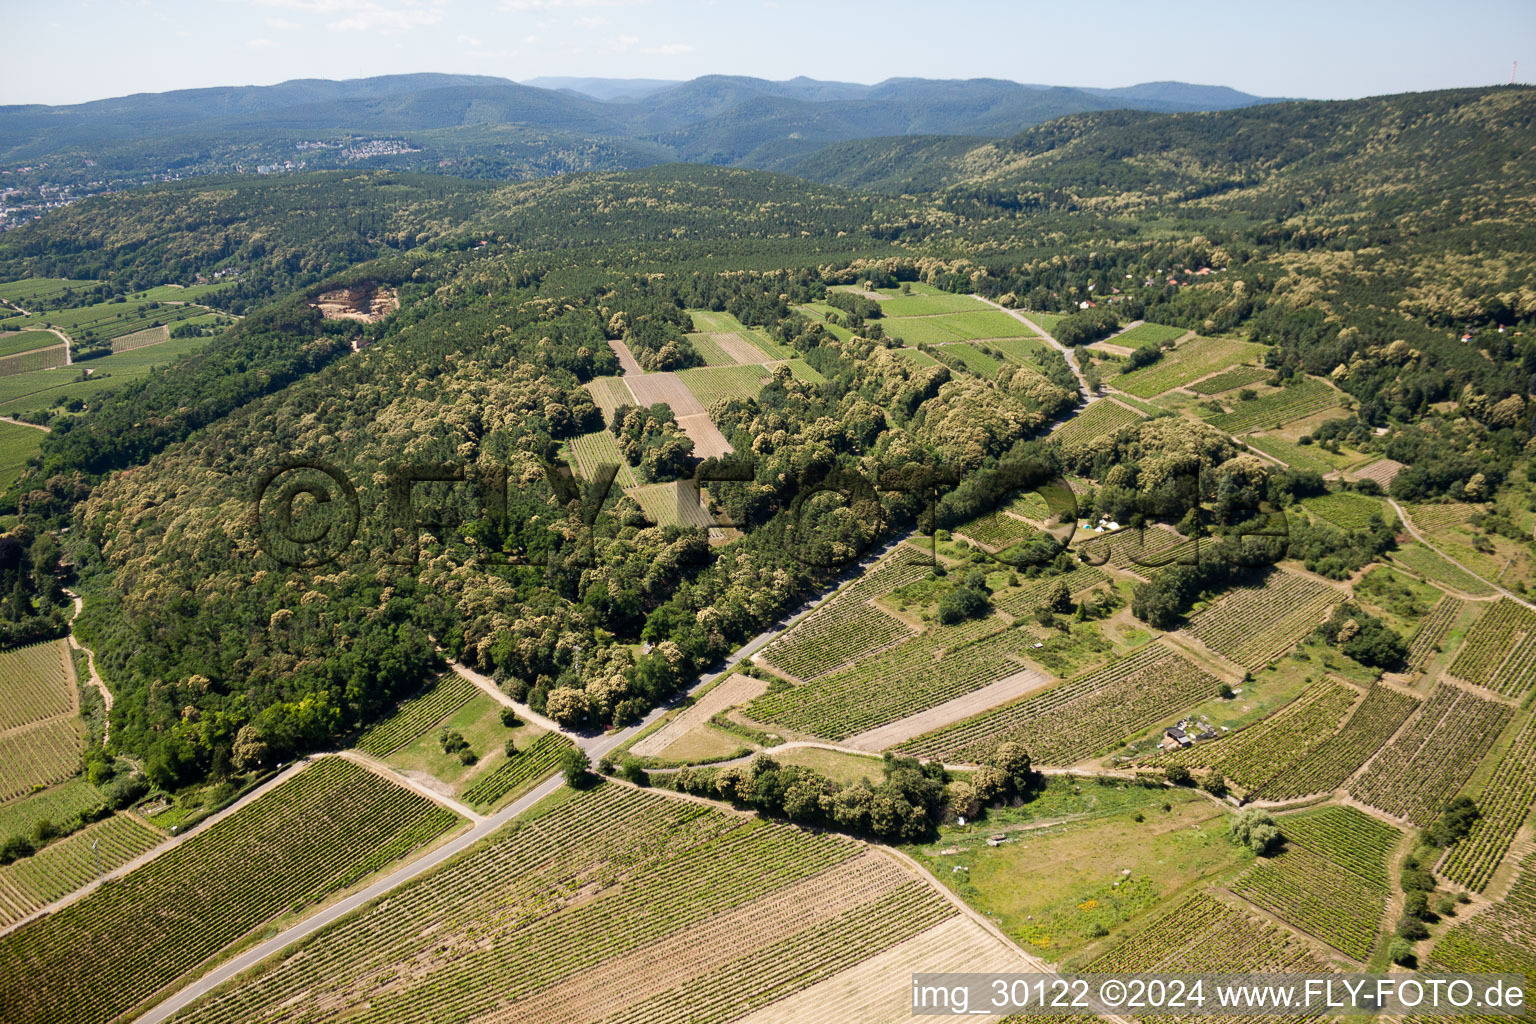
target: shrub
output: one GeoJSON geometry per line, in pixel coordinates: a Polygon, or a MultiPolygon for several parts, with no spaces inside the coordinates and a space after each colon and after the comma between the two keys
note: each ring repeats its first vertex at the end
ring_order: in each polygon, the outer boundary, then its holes
{"type": "Polygon", "coordinates": [[[515,710],[509,707],[503,707],[500,712],[500,719],[503,726],[510,727],[514,727],[521,724],[515,710]]]}
{"type": "Polygon", "coordinates": [[[1278,847],[1283,837],[1271,814],[1267,811],[1257,808],[1249,808],[1233,819],[1230,828],[1233,839],[1260,854],[1268,854],[1278,847]]]}
{"type": "Polygon", "coordinates": [[[1404,939],[1394,937],[1388,947],[1388,955],[1391,961],[1399,966],[1412,967],[1417,963],[1410,943],[1404,939]]]}
{"type": "Polygon", "coordinates": [[[1192,784],[1193,779],[1189,770],[1184,766],[1175,764],[1168,766],[1165,770],[1165,776],[1168,782],[1176,786],[1188,786],[1192,784]]]}
{"type": "Polygon", "coordinates": [[[583,788],[589,784],[592,778],[590,761],[586,754],[578,748],[573,747],[562,756],[561,769],[567,784],[576,789],[583,788]]]}

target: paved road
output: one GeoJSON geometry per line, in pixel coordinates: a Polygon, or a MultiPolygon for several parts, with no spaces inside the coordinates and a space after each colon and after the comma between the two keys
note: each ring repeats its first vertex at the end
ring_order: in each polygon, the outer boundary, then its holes
{"type": "MultiPolygon", "coordinates": [[[[221,965],[175,993],[136,1019],[134,1024],[158,1024],[247,969],[315,933],[375,899],[436,868],[488,836],[562,787],[564,778],[556,774],[497,813],[475,821],[472,828],[420,858],[402,866],[358,892],[339,901],[221,965]]],[[[672,706],[726,674],[741,660],[752,656],[783,630],[801,618],[842,582],[841,578],[832,587],[808,601],[780,623],[751,638],[725,659],[723,670],[705,674],[671,704],[653,709],[639,724],[595,736],[576,736],[564,730],[594,762],[626,742],[665,714],[672,706]]],[[[454,670],[508,706],[519,707],[483,676],[457,664],[454,670]]],[[[864,560],[868,562],[883,556],[905,538],[899,538],[864,560]]]]}
{"type": "Polygon", "coordinates": [[[1017,310],[1005,307],[982,296],[973,293],[972,297],[1008,314],[1028,326],[1049,344],[1063,354],[1069,367],[1078,380],[1080,392],[1085,403],[1092,403],[1101,397],[1091,390],[1081,369],[1074,349],[1061,343],[1042,327],[1017,310]]]}
{"type": "Polygon", "coordinates": [[[1536,605],[1514,594],[1496,583],[1485,578],[1455,559],[1432,543],[1414,527],[1408,514],[1393,498],[1386,499],[1397,513],[1405,530],[1417,540],[1469,575],[1481,581],[1498,593],[1531,610],[1536,611],[1536,605]]]}

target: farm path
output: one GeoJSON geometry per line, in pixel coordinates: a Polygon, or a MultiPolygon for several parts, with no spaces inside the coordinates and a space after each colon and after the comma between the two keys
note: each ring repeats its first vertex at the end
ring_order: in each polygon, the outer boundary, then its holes
{"type": "Polygon", "coordinates": [[[1079,383],[1079,389],[1085,404],[1090,404],[1100,398],[1089,387],[1074,350],[1069,346],[1064,345],[1041,327],[1018,310],[1010,309],[974,293],[972,297],[996,309],[1004,311],[1027,326],[1054,348],[1061,352],[1079,383]]]}
{"type": "MultiPolygon", "coordinates": [[[[96,688],[103,698],[106,713],[103,728],[102,745],[106,746],[110,734],[111,714],[114,702],[114,697],[96,670],[93,650],[79,643],[71,628],[67,636],[67,642],[71,648],[82,651],[86,656],[90,684],[96,688]]],[[[71,625],[83,609],[83,597],[65,587],[63,592],[73,600],[73,612],[71,616],[71,625]]]]}
{"type": "Polygon", "coordinates": [[[1487,579],[1455,559],[1439,548],[1415,527],[1405,509],[1389,496],[1387,500],[1396,512],[1405,530],[1417,540],[1463,571],[1484,583],[1498,593],[1531,610],[1536,612],[1536,605],[1516,595],[1494,582],[1487,579]]]}
{"type": "Polygon", "coordinates": [[[608,344],[620,363],[622,376],[639,376],[645,372],[636,359],[626,344],[620,340],[609,340],[608,344]]]}
{"type": "Polygon", "coordinates": [[[581,738],[552,720],[534,711],[526,705],[515,701],[500,689],[492,679],[450,658],[447,663],[457,675],[474,685],[501,705],[515,710],[519,717],[552,732],[559,733],[579,742],[581,738]]]}
{"type": "MultiPolygon", "coordinates": [[[[265,941],[253,947],[182,988],[136,1018],[133,1024],[158,1024],[247,969],[315,933],[379,897],[436,868],[512,821],[564,786],[563,776],[556,773],[497,813],[474,822],[472,828],[265,941]]],[[[846,574],[778,623],[747,641],[724,660],[722,669],[704,674],[670,704],[657,708],[635,725],[596,736],[573,736],[580,748],[594,761],[626,743],[667,713],[677,703],[728,674],[739,661],[748,658],[810,611],[846,581],[846,574]]],[[[520,708],[487,677],[449,661],[457,673],[505,705],[520,708]]],[[[896,539],[849,570],[854,574],[895,548],[905,537],[896,539]]],[[[303,766],[301,762],[256,791],[264,792],[303,766]]],[[[231,812],[255,796],[255,792],[208,821],[231,812]]],[[[529,711],[530,720],[539,721],[541,717],[529,711]]],[[[126,873],[128,865],[113,874],[126,873]]],[[[550,727],[572,736],[551,723],[550,727]]]]}
{"type": "Polygon", "coordinates": [[[19,426],[30,427],[41,431],[45,433],[51,433],[51,428],[47,426],[32,423],[6,416],[0,416],[0,422],[8,423],[19,426]]]}

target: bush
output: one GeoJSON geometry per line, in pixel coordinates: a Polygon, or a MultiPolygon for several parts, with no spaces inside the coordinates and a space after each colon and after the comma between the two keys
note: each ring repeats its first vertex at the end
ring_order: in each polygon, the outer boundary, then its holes
{"type": "Polygon", "coordinates": [[[578,748],[573,747],[562,756],[561,763],[561,770],[567,784],[576,789],[584,788],[592,781],[591,770],[591,762],[585,753],[578,748]]]}
{"type": "Polygon", "coordinates": [[[1393,938],[1388,947],[1388,955],[1391,961],[1399,966],[1412,967],[1416,965],[1416,960],[1410,943],[1402,938],[1393,938]]]}
{"type": "Polygon", "coordinates": [[[1418,918],[1405,914],[1399,919],[1396,929],[1396,935],[1401,939],[1412,941],[1418,941],[1429,937],[1429,932],[1424,922],[1418,918]]]}
{"type": "Polygon", "coordinates": [[[1452,800],[1426,832],[1425,837],[1428,841],[1442,848],[1450,846],[1466,836],[1474,824],[1481,817],[1480,810],[1470,796],[1461,795],[1452,800]]]}
{"type": "Polygon", "coordinates": [[[1233,819],[1230,828],[1233,839],[1260,854],[1268,854],[1277,848],[1284,838],[1269,811],[1257,808],[1249,808],[1233,819]]]}
{"type": "Polygon", "coordinates": [[[503,707],[500,712],[500,718],[502,725],[510,728],[520,725],[521,723],[514,709],[509,707],[503,707]]]}
{"type": "Polygon", "coordinates": [[[452,755],[468,749],[469,744],[460,731],[444,728],[440,733],[439,739],[442,750],[446,754],[452,755]]]}
{"type": "Polygon", "coordinates": [[[507,758],[513,758],[519,753],[514,739],[508,738],[504,744],[504,752],[507,758]]]}
{"type": "Polygon", "coordinates": [[[27,837],[20,835],[14,835],[0,842],[0,864],[8,864],[17,859],[28,856],[34,852],[34,847],[32,843],[27,837]]]}
{"type": "Polygon", "coordinates": [[[1221,772],[1213,772],[1202,784],[1202,788],[1207,792],[1219,798],[1226,796],[1229,790],[1227,782],[1221,772]]]}
{"type": "Polygon", "coordinates": [[[1165,776],[1168,782],[1176,786],[1188,786],[1192,784],[1193,778],[1188,768],[1176,764],[1168,766],[1165,770],[1165,776]]]}
{"type": "Polygon", "coordinates": [[[466,765],[474,765],[478,760],[478,755],[471,749],[467,747],[459,751],[458,758],[461,764],[466,765]]]}
{"type": "Polygon", "coordinates": [[[638,786],[649,786],[649,776],[641,761],[635,757],[627,757],[623,760],[620,770],[620,776],[627,781],[638,786]]]}

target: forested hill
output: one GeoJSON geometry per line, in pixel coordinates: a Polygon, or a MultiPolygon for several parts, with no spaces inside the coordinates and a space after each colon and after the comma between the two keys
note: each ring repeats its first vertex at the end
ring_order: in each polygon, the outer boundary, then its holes
{"type": "Polygon", "coordinates": [[[831,142],[865,137],[928,132],[996,137],[1067,113],[1121,108],[1165,111],[1227,108],[1266,101],[1231,89],[1166,82],[1115,89],[1084,89],[1025,85],[994,79],[944,80],[901,78],[870,85],[797,79],[781,82],[738,76],[710,76],[630,94],[586,86],[612,98],[604,101],[568,88],[541,88],[483,76],[419,74],[346,81],[299,80],[266,87],[213,88],[137,95],[68,106],[0,106],[0,165],[20,183],[86,183],[303,166],[310,169],[356,165],[514,179],[574,171],[634,168],[672,159],[778,170],[831,142]]]}

